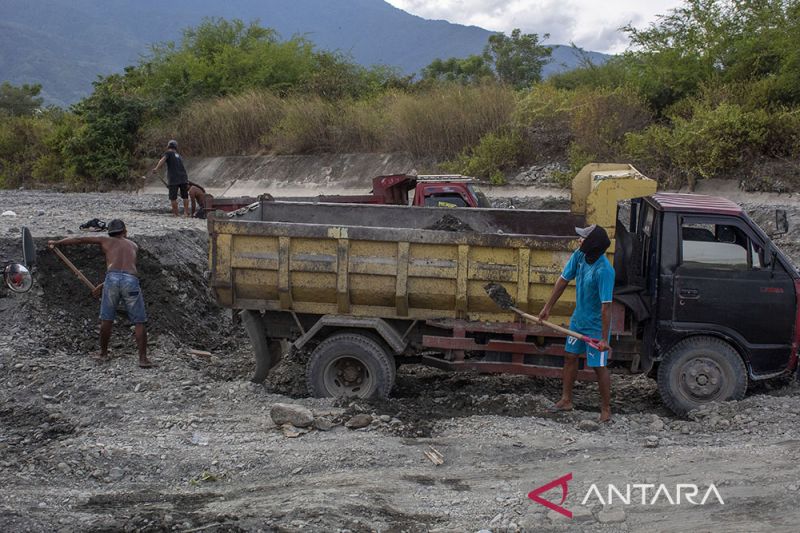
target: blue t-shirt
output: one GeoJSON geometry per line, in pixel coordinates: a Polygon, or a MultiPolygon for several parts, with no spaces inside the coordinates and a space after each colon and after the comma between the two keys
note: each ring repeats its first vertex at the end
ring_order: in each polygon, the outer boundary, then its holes
{"type": "Polygon", "coordinates": [[[584,253],[577,249],[571,256],[561,275],[563,279],[570,281],[574,279],[576,283],[576,307],[570,322],[570,329],[594,338],[600,338],[602,334],[602,303],[612,302],[615,277],[615,271],[604,254],[591,265],[586,262],[584,253]]]}

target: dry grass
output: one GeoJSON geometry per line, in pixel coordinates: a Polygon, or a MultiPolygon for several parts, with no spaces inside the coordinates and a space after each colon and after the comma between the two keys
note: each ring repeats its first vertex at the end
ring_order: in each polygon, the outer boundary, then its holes
{"type": "Polygon", "coordinates": [[[185,109],[174,122],[161,127],[170,127],[173,131],[168,135],[161,135],[165,138],[177,138],[195,155],[213,156],[246,154],[258,151],[261,137],[270,131],[282,118],[285,112],[282,99],[267,91],[249,91],[242,94],[194,103],[185,109]]]}
{"type": "Polygon", "coordinates": [[[488,84],[475,87],[455,85],[434,89],[429,92],[415,95],[402,93],[395,93],[387,97],[388,130],[386,134],[386,149],[407,151],[420,156],[453,157],[465,148],[476,144],[484,134],[498,131],[508,124],[515,105],[515,95],[511,88],[494,84],[488,84]]]}

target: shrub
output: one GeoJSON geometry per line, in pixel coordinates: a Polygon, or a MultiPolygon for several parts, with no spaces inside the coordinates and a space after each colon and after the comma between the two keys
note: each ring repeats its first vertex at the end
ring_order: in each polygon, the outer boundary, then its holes
{"type": "Polygon", "coordinates": [[[521,142],[521,137],[518,132],[502,134],[490,133],[484,136],[476,146],[466,149],[453,161],[443,164],[442,168],[446,171],[484,178],[488,178],[493,185],[500,185],[505,183],[504,172],[515,168],[520,164],[521,142]]]}
{"type": "Polygon", "coordinates": [[[558,89],[549,84],[540,84],[533,87],[531,91],[521,99],[513,114],[512,120],[514,127],[520,131],[522,136],[522,159],[526,162],[535,162],[566,158],[566,150],[572,140],[571,120],[574,95],[572,91],[558,89]]]}
{"type": "Polygon", "coordinates": [[[772,115],[765,110],[745,111],[740,105],[725,103],[713,107],[704,102],[695,102],[691,118],[675,117],[671,126],[654,125],[639,134],[631,133],[627,139],[627,148],[630,155],[649,166],[656,167],[659,174],[673,174],[670,185],[680,185],[685,181],[692,188],[698,178],[725,177],[757,156],[769,151],[769,142],[781,128],[781,123],[791,128],[791,121],[784,122],[780,115],[772,115]]]}
{"type": "Polygon", "coordinates": [[[573,146],[570,154],[581,154],[569,165],[574,169],[582,167],[587,157],[595,161],[617,161],[623,154],[624,137],[626,133],[640,131],[652,122],[652,116],[645,103],[634,91],[623,88],[611,89],[602,89],[578,91],[574,97],[571,118],[571,130],[573,134],[573,146]]]}
{"type": "Polygon", "coordinates": [[[51,126],[49,122],[32,117],[21,117],[0,117],[0,187],[6,188],[32,184],[33,170],[38,159],[47,154],[47,148],[43,142],[51,126]]]}

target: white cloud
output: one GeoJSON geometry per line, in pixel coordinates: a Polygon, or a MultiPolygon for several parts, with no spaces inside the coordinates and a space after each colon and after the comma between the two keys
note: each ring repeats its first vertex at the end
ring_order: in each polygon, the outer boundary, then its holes
{"type": "Polygon", "coordinates": [[[602,2],[587,0],[385,0],[391,4],[410,13],[429,19],[443,19],[455,23],[479,26],[490,30],[508,33],[515,28],[520,28],[524,33],[551,34],[545,44],[568,44],[572,42],[588,50],[615,53],[623,51],[628,43],[626,35],[617,29],[628,24],[643,27],[656,20],[656,15],[665,14],[682,4],[682,0],[609,0],[602,2]]]}

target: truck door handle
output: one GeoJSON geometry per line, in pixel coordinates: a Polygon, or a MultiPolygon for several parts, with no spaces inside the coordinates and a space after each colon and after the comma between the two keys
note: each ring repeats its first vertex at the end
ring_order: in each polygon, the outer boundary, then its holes
{"type": "Polygon", "coordinates": [[[699,291],[696,289],[691,289],[685,288],[687,289],[680,289],[679,293],[680,299],[699,299],[699,291]]]}

